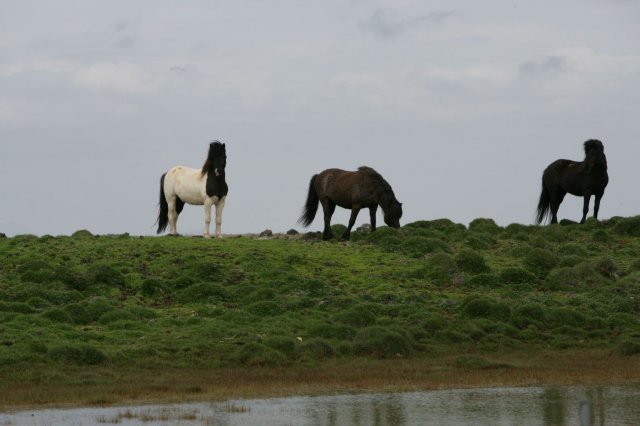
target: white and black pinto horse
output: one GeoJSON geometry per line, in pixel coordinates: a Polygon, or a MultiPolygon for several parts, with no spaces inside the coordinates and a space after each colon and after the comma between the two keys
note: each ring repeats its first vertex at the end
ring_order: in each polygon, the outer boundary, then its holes
{"type": "Polygon", "coordinates": [[[211,219],[211,206],[216,205],[216,237],[221,237],[221,227],[222,213],[228,191],[228,187],[225,180],[226,152],[225,144],[215,141],[210,144],[207,159],[202,168],[197,169],[181,166],[172,167],[169,171],[162,175],[160,182],[160,196],[157,234],[162,233],[170,224],[170,234],[177,235],[176,226],[177,219],[185,204],[198,205],[204,205],[205,217],[204,238],[210,238],[209,230],[211,219]]]}

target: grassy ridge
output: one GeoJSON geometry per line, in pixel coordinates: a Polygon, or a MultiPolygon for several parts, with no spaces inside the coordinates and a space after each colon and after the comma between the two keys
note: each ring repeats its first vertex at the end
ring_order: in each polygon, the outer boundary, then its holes
{"type": "Polygon", "coordinates": [[[538,227],[513,224],[502,228],[489,219],[477,219],[467,227],[444,220],[414,222],[400,229],[382,228],[371,234],[353,233],[351,242],[322,242],[313,238],[277,238],[266,240],[239,237],[214,240],[163,237],[95,236],[86,231],[59,237],[18,236],[0,239],[0,375],[10,382],[37,383],[52,379],[70,382],[74,369],[89,367],[96,371],[184,369],[223,369],[243,367],[313,367],[341,360],[366,359],[415,359],[438,356],[453,357],[453,369],[507,368],[511,365],[490,361],[507,353],[558,350],[598,350],[621,356],[640,355],[640,216],[576,225],[538,227]]]}

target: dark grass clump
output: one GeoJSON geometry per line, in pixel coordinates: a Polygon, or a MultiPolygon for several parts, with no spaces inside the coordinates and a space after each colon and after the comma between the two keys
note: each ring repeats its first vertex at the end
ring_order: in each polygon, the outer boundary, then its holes
{"type": "Polygon", "coordinates": [[[471,221],[468,227],[469,231],[485,233],[493,235],[498,235],[502,232],[502,228],[496,224],[494,220],[489,218],[478,218],[471,221]]]}
{"type": "Polygon", "coordinates": [[[508,319],[511,314],[511,309],[507,303],[484,296],[475,294],[465,298],[460,305],[460,313],[463,317],[472,318],[483,318],[503,321],[508,319]]]}
{"type": "Polygon", "coordinates": [[[451,283],[457,271],[457,268],[454,260],[450,255],[443,253],[437,253],[428,257],[424,262],[421,268],[411,273],[409,277],[429,280],[437,284],[442,284],[446,285],[451,283]]]}
{"type": "Polygon", "coordinates": [[[572,267],[563,267],[555,269],[545,278],[541,285],[542,289],[554,291],[571,291],[592,289],[600,287],[604,284],[604,280],[602,274],[596,269],[595,265],[589,262],[584,262],[572,267]]]}
{"type": "Polygon", "coordinates": [[[329,340],[321,338],[313,338],[303,342],[300,348],[301,356],[304,358],[314,360],[322,360],[335,357],[337,355],[337,351],[333,344],[329,340]]]}
{"type": "Polygon", "coordinates": [[[556,266],[559,261],[557,256],[547,250],[540,248],[533,248],[523,259],[523,263],[526,268],[535,275],[540,278],[544,278],[556,266]]]}
{"type": "Polygon", "coordinates": [[[505,363],[501,363],[490,361],[482,357],[474,355],[461,355],[463,356],[456,357],[453,363],[454,367],[459,369],[472,370],[500,369],[509,368],[513,368],[513,366],[509,364],[505,363]]]}
{"type": "Polygon", "coordinates": [[[464,281],[464,286],[470,288],[484,287],[488,288],[492,288],[501,287],[503,284],[503,280],[499,275],[491,273],[480,273],[470,277],[464,281]]]}
{"type": "Polygon", "coordinates": [[[541,329],[545,327],[546,319],[545,311],[543,307],[536,303],[528,303],[514,308],[511,314],[511,324],[520,329],[525,329],[531,326],[535,326],[536,328],[541,329]]]}
{"type": "Polygon", "coordinates": [[[356,328],[363,328],[375,324],[376,320],[376,316],[372,310],[370,304],[358,304],[347,309],[337,314],[335,317],[339,322],[345,325],[356,328]]]}
{"type": "Polygon", "coordinates": [[[277,336],[271,336],[265,337],[262,341],[263,344],[268,347],[276,350],[280,352],[285,355],[289,359],[294,359],[296,352],[296,340],[290,337],[275,335],[277,336]]]}
{"type": "Polygon", "coordinates": [[[508,304],[502,301],[498,301],[485,296],[471,295],[464,299],[460,307],[460,312],[463,317],[472,318],[483,318],[503,321],[509,319],[511,314],[511,310],[508,304]]]}
{"type": "Polygon", "coordinates": [[[628,339],[623,340],[619,345],[619,349],[618,350],[621,355],[626,356],[632,356],[640,354],[640,340],[636,339],[628,339]]]}
{"type": "Polygon", "coordinates": [[[349,340],[356,336],[356,329],[353,327],[341,324],[334,324],[324,323],[322,324],[317,324],[310,327],[307,334],[312,337],[317,337],[329,339],[344,340],[349,340]]]}
{"type": "Polygon", "coordinates": [[[89,276],[89,280],[96,285],[102,285],[114,287],[123,287],[125,284],[125,279],[123,274],[117,269],[110,264],[102,263],[91,264],[88,270],[89,276]]]}
{"type": "Polygon", "coordinates": [[[251,313],[260,317],[275,316],[282,314],[284,310],[279,304],[274,301],[259,301],[251,304],[246,307],[247,312],[251,313]]]}
{"type": "Polygon", "coordinates": [[[438,252],[450,253],[451,251],[448,245],[442,241],[437,239],[420,236],[406,236],[397,246],[397,251],[411,257],[418,258],[422,257],[427,254],[438,252]]]}
{"type": "Polygon", "coordinates": [[[530,272],[522,268],[518,267],[508,267],[503,269],[499,272],[499,276],[502,282],[507,285],[512,284],[531,284],[535,282],[535,276],[530,272]]]}
{"type": "Polygon", "coordinates": [[[466,231],[466,227],[461,224],[457,224],[448,219],[435,219],[437,220],[425,221],[418,221],[405,225],[405,227],[410,229],[414,228],[433,231],[438,231],[447,236],[452,237],[456,236],[459,237],[463,235],[466,231]]]}
{"type": "Polygon", "coordinates": [[[558,250],[558,254],[564,256],[573,255],[578,256],[583,258],[588,256],[588,252],[584,245],[573,243],[568,243],[560,246],[558,250]]]}
{"type": "Polygon", "coordinates": [[[169,283],[165,280],[161,278],[155,277],[149,277],[144,280],[140,288],[140,292],[143,296],[151,298],[167,296],[173,293],[169,283]]]}
{"type": "Polygon", "coordinates": [[[257,342],[251,342],[241,346],[229,360],[234,365],[238,364],[250,367],[275,367],[285,365],[287,361],[286,357],[282,352],[257,342]]]}
{"type": "Polygon", "coordinates": [[[549,308],[545,313],[549,326],[553,328],[564,326],[570,326],[578,328],[584,327],[587,323],[587,317],[578,310],[570,308],[559,307],[557,308],[549,308]]]}
{"type": "Polygon", "coordinates": [[[359,330],[354,340],[354,352],[358,355],[379,358],[410,357],[413,353],[413,342],[411,337],[400,331],[390,328],[379,326],[373,326],[359,330]]]}
{"type": "Polygon", "coordinates": [[[105,363],[107,360],[107,356],[100,350],[90,345],[84,344],[80,345],[66,345],[53,348],[48,351],[48,355],[51,359],[71,364],[82,365],[97,365],[105,363]]]}
{"type": "Polygon", "coordinates": [[[472,232],[468,232],[464,239],[465,245],[474,250],[484,250],[489,249],[495,247],[497,240],[490,235],[486,233],[472,232]]]}
{"type": "Polygon", "coordinates": [[[230,294],[222,285],[215,283],[203,283],[194,284],[178,291],[176,296],[178,301],[182,303],[213,303],[223,301],[230,300],[230,294]]]}
{"type": "Polygon", "coordinates": [[[636,217],[622,218],[618,219],[613,227],[613,231],[618,234],[621,235],[633,237],[640,237],[640,216],[634,216],[636,217]]]}
{"type": "Polygon", "coordinates": [[[463,249],[455,256],[454,260],[457,267],[460,271],[471,274],[477,274],[491,271],[484,258],[484,257],[479,254],[475,251],[470,249],[463,249]]]}

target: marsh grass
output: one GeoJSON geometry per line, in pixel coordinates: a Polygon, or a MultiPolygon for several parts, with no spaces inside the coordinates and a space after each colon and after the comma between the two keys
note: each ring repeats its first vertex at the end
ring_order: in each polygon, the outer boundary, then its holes
{"type": "MultiPolygon", "coordinates": [[[[225,371],[242,367],[267,371],[287,368],[295,371],[358,359],[364,363],[462,355],[474,350],[484,360],[516,352],[604,350],[633,362],[638,356],[640,300],[640,240],[635,236],[636,218],[618,218],[605,223],[540,227],[512,224],[502,229],[489,219],[474,220],[468,228],[445,219],[415,222],[398,229],[382,227],[373,233],[354,233],[352,242],[291,238],[257,239],[241,237],[218,240],[116,236],[96,236],[84,231],[69,237],[20,236],[0,239],[0,371],[3,398],[13,400],[13,389],[33,389],[52,379],[59,381],[61,395],[97,402],[123,399],[119,390],[132,399],[168,395],[172,385],[157,391],[144,386],[164,367],[170,375],[197,370],[225,371]],[[85,391],[125,371],[141,372],[136,392],[129,392],[113,384],[114,398],[103,392],[87,392],[87,400],[69,388],[86,381],[85,391]]],[[[199,387],[198,397],[217,391],[191,375],[192,383],[180,382],[180,394],[199,387]]],[[[46,403],[54,397],[24,391],[22,403],[46,403]]]]}

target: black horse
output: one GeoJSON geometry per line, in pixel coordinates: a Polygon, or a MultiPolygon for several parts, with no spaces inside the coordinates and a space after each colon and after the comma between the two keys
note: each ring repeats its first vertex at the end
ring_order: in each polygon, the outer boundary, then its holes
{"type": "Polygon", "coordinates": [[[539,224],[544,221],[547,216],[551,213],[551,223],[557,223],[557,212],[560,205],[567,193],[578,196],[582,196],[584,200],[583,214],[580,224],[585,222],[591,196],[595,195],[594,216],[597,220],[600,202],[608,182],[607,163],[602,142],[598,140],[592,139],[584,142],[585,157],[584,161],[580,162],[562,159],[557,160],[549,165],[544,171],[542,178],[542,190],[537,208],[536,223],[539,224]]]}
{"type": "Polygon", "coordinates": [[[371,168],[363,166],[356,171],[346,171],[338,169],[327,169],[311,178],[306,203],[299,221],[305,226],[309,226],[315,218],[319,202],[322,203],[324,214],[324,226],[323,239],[327,240],[333,237],[330,225],[330,221],[336,206],[352,210],[348,226],[342,237],[343,239],[348,240],[358,214],[362,208],[369,208],[371,223],[371,232],[376,230],[376,212],[379,204],[383,211],[385,223],[389,226],[399,228],[402,214],[402,204],[397,200],[391,187],[385,179],[377,172],[371,168]]]}

